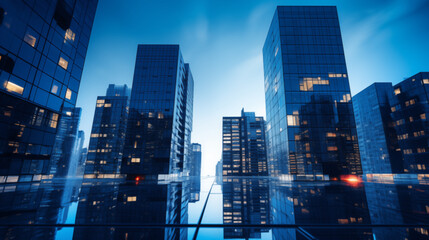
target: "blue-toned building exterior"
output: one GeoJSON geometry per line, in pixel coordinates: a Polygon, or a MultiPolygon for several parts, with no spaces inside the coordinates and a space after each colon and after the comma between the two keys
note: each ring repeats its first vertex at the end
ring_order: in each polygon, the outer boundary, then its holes
{"type": "Polygon", "coordinates": [[[256,117],[254,112],[244,112],[244,108],[239,117],[223,117],[223,150],[222,154],[223,168],[222,176],[267,176],[268,172],[265,141],[265,122],[263,117],[256,117]]]}
{"type": "Polygon", "coordinates": [[[82,108],[63,108],[63,115],[60,120],[57,128],[58,130],[55,138],[55,142],[52,153],[50,163],[50,174],[54,177],[64,177],[68,176],[71,165],[76,165],[78,160],[77,153],[78,150],[76,148],[78,143],[79,137],[79,127],[82,108]]]}
{"type": "Polygon", "coordinates": [[[393,95],[393,87],[391,83],[375,83],[363,90],[353,97],[353,105],[359,142],[359,146],[363,171],[364,174],[386,174],[399,173],[403,172],[402,165],[402,154],[398,147],[398,141],[396,133],[392,126],[391,109],[389,101],[393,95]]]}
{"type": "Polygon", "coordinates": [[[87,178],[115,178],[119,176],[125,142],[125,138],[129,108],[130,90],[126,85],[118,85],[110,84],[106,92],[106,96],[99,96],[97,99],[89,145],[84,177],[87,178]]]}
{"type": "Polygon", "coordinates": [[[391,115],[395,131],[398,138],[399,149],[402,153],[403,157],[403,171],[406,173],[429,173],[429,93],[429,72],[421,72],[412,76],[393,86],[393,93],[390,101],[391,107],[391,115]]]}
{"type": "Polygon", "coordinates": [[[179,45],[149,45],[143,44],[138,46],[130,104],[130,108],[121,173],[126,174],[127,178],[143,177],[154,178],[160,175],[175,174],[189,175],[189,160],[191,153],[191,140],[193,105],[193,78],[189,66],[183,60],[179,45]]]}
{"type": "Polygon", "coordinates": [[[353,109],[338,17],[336,7],[332,6],[277,6],[263,49],[265,95],[266,103],[268,159],[270,173],[274,176],[280,176],[284,175],[294,178],[306,178],[319,179],[328,177],[335,178],[341,175],[354,174],[362,174],[353,109]]]}
{"type": "Polygon", "coordinates": [[[427,119],[429,115],[429,98],[428,94],[429,86],[429,72],[421,72],[406,79],[397,84],[392,86],[392,83],[376,83],[370,86],[359,93],[353,98],[353,102],[355,111],[363,168],[365,174],[387,174],[410,173],[419,173],[424,174],[429,173],[429,123],[427,119]]]}
{"type": "Polygon", "coordinates": [[[65,108],[71,108],[75,106],[92,26],[98,0],[67,0],[39,1],[7,0],[0,2],[0,132],[0,181],[12,182],[21,181],[38,181],[43,178],[49,178],[50,161],[59,121],[65,108]]]}

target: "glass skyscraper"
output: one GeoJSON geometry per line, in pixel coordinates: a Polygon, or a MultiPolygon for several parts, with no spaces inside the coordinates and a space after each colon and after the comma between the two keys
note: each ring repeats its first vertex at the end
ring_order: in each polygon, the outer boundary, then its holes
{"type": "Polygon", "coordinates": [[[127,127],[124,155],[122,162],[121,173],[126,174],[128,178],[155,178],[159,175],[174,174],[189,175],[188,165],[190,156],[193,106],[193,80],[189,65],[184,62],[179,45],[138,45],[130,105],[130,110],[127,127]]]}
{"type": "Polygon", "coordinates": [[[190,181],[189,185],[190,191],[190,196],[189,201],[191,202],[195,202],[199,201],[200,197],[201,183],[200,178],[201,180],[201,163],[202,159],[201,144],[197,143],[192,143],[191,145],[192,151],[191,149],[192,153],[190,160],[189,167],[189,175],[193,181],[190,181]]]}
{"type": "Polygon", "coordinates": [[[421,72],[393,86],[392,83],[376,83],[370,86],[359,93],[353,98],[359,139],[359,146],[361,150],[362,162],[365,174],[414,173],[429,173],[429,123],[427,119],[429,115],[429,72],[421,72]]]}
{"type": "MultiPolygon", "coordinates": [[[[79,159],[77,155],[77,149],[80,119],[82,108],[63,108],[63,115],[60,120],[57,129],[57,134],[55,138],[55,142],[52,153],[51,158],[51,163],[50,174],[56,177],[64,177],[68,176],[71,164],[76,166],[79,159]]],[[[75,173],[74,169],[72,172],[75,173]]]]}
{"type": "Polygon", "coordinates": [[[270,173],[275,176],[285,175],[297,179],[302,178],[321,179],[326,177],[337,178],[342,175],[362,173],[351,97],[339,23],[336,7],[332,6],[277,6],[263,49],[267,127],[268,158],[270,173]]]}
{"type": "Polygon", "coordinates": [[[13,0],[15,1],[1,1],[0,6],[0,127],[2,131],[0,137],[0,182],[35,181],[49,177],[51,155],[59,121],[65,108],[73,108],[75,105],[92,26],[98,1],[94,0],[83,1],[79,0],[33,1],[13,0]]]}
{"type": "Polygon", "coordinates": [[[395,131],[398,138],[399,149],[402,153],[403,157],[403,171],[406,173],[429,173],[429,124],[428,120],[429,116],[429,72],[422,72],[410,77],[395,85],[393,94],[390,102],[391,106],[391,115],[395,131]]]}
{"type": "Polygon", "coordinates": [[[118,177],[122,160],[129,107],[130,89],[125,85],[118,85],[110,84],[106,92],[106,96],[99,96],[97,99],[89,145],[84,177],[87,178],[113,178],[118,177]]]}
{"type": "Polygon", "coordinates": [[[223,150],[222,154],[223,166],[223,176],[267,176],[268,174],[265,140],[265,123],[263,117],[255,117],[255,112],[244,112],[243,108],[240,117],[223,117],[223,150]]]}
{"type": "Polygon", "coordinates": [[[386,174],[399,173],[403,172],[402,168],[402,155],[398,148],[398,141],[396,133],[392,126],[392,119],[390,115],[391,109],[389,101],[393,94],[393,87],[391,83],[374,83],[353,97],[353,104],[356,122],[362,166],[364,174],[386,174]]]}

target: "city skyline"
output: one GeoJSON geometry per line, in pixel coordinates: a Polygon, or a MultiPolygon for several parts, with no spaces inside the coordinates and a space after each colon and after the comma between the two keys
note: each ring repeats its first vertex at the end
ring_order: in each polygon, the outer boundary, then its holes
{"type": "MultiPolygon", "coordinates": [[[[429,47],[423,43],[429,34],[419,30],[427,19],[424,13],[429,7],[428,3],[420,1],[412,5],[406,5],[397,1],[383,1],[371,4],[334,1],[303,1],[298,2],[285,1],[242,3],[217,3],[201,1],[192,3],[178,4],[168,9],[164,9],[162,3],[131,3],[125,6],[118,6],[113,2],[106,1],[99,3],[81,84],[77,106],[83,107],[81,128],[89,136],[96,96],[101,95],[108,84],[127,84],[131,86],[136,48],[138,43],[179,43],[183,49],[184,56],[192,65],[193,74],[197,80],[195,84],[194,127],[191,141],[201,143],[205,150],[202,165],[202,175],[214,175],[215,166],[221,155],[221,117],[235,114],[237,108],[243,108],[265,117],[265,108],[263,88],[262,47],[276,5],[337,5],[351,88],[352,96],[374,82],[390,81],[395,84],[404,78],[424,69],[424,53],[429,47]],[[191,14],[185,16],[169,9],[178,9],[191,14]],[[115,11],[116,19],[106,19],[115,11]],[[116,46],[108,52],[103,50],[109,46],[116,46]],[[228,90],[221,90],[225,83],[229,85],[228,90]],[[167,14],[153,15],[161,10],[167,14]],[[243,88],[236,93],[237,87],[244,84],[243,88]],[[140,14],[145,17],[137,18],[140,14]],[[418,38],[414,33],[418,32],[418,38]]],[[[89,145],[86,139],[85,146],[89,145]]]]}

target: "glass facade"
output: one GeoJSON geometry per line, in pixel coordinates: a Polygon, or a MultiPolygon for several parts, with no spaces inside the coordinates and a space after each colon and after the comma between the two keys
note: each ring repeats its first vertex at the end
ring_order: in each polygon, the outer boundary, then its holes
{"type": "Polygon", "coordinates": [[[130,108],[121,173],[126,174],[128,178],[155,177],[159,175],[176,174],[189,175],[189,157],[190,159],[193,104],[193,80],[189,65],[184,62],[179,45],[139,45],[138,48],[130,104],[130,108]]]}
{"type": "Polygon", "coordinates": [[[375,83],[356,95],[353,103],[355,111],[359,140],[359,146],[361,150],[363,168],[365,174],[413,173],[422,174],[429,173],[429,138],[428,134],[429,130],[429,123],[427,119],[429,112],[429,97],[428,93],[429,85],[429,72],[421,72],[393,86],[391,83],[375,83]]]}
{"type": "Polygon", "coordinates": [[[0,175],[6,182],[21,181],[38,181],[42,178],[49,177],[51,153],[53,149],[58,123],[62,117],[63,110],[71,108],[75,106],[88,44],[98,0],[73,0],[39,1],[7,0],[0,3],[0,126],[2,130],[0,137],[0,175]]]}
{"type": "Polygon", "coordinates": [[[267,176],[268,174],[265,140],[265,123],[263,117],[255,117],[255,112],[244,112],[244,108],[241,113],[241,117],[223,117],[223,150],[222,154],[223,164],[223,176],[267,176]]]}
{"type": "Polygon", "coordinates": [[[190,191],[190,196],[189,201],[191,202],[195,202],[199,201],[200,197],[200,194],[201,184],[199,180],[201,177],[201,165],[202,157],[201,144],[197,143],[193,143],[191,144],[192,150],[191,149],[192,155],[190,159],[189,170],[189,175],[191,178],[195,178],[196,180],[191,182],[190,191]]]}
{"type": "Polygon", "coordinates": [[[429,115],[429,72],[421,72],[395,85],[391,100],[391,115],[395,131],[398,137],[399,148],[403,156],[403,164],[404,172],[409,173],[429,173],[429,123],[428,119],[429,115]]]}
{"type": "Polygon", "coordinates": [[[391,109],[389,101],[393,93],[393,87],[391,83],[375,83],[353,97],[353,104],[356,122],[362,166],[364,174],[386,174],[399,173],[403,172],[402,163],[402,155],[400,151],[397,151],[398,147],[398,142],[396,133],[392,127],[392,120],[390,115],[391,109]]]}
{"type": "Polygon", "coordinates": [[[270,173],[275,176],[287,175],[293,178],[315,178],[319,179],[327,177],[337,178],[341,175],[354,174],[362,174],[354,116],[338,17],[336,7],[324,6],[277,6],[263,49],[264,75],[267,122],[267,134],[268,158],[270,173]]]}
{"type": "Polygon", "coordinates": [[[106,96],[99,96],[97,99],[89,145],[84,177],[87,178],[116,178],[120,172],[120,168],[123,155],[128,114],[129,109],[130,89],[125,85],[119,85],[110,84],[106,92],[106,96]]]}
{"type": "Polygon", "coordinates": [[[76,169],[79,157],[77,152],[78,142],[79,126],[82,108],[63,108],[63,115],[58,125],[56,138],[51,157],[51,165],[50,174],[55,177],[65,177],[69,175],[69,171],[71,166],[73,165],[73,169],[72,172],[74,173],[76,169]]]}

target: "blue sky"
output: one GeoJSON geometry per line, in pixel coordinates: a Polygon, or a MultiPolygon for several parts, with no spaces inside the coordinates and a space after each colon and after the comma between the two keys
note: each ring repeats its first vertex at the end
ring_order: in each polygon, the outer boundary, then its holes
{"type": "Polygon", "coordinates": [[[429,51],[429,1],[425,0],[360,0],[302,1],[210,0],[157,1],[139,0],[118,1],[114,0],[100,0],[95,19],[80,87],[77,105],[83,108],[80,128],[85,131],[87,145],[91,129],[97,96],[104,95],[109,83],[132,85],[137,44],[163,43],[167,44],[180,44],[184,60],[190,64],[195,83],[194,96],[194,126],[191,140],[202,144],[203,154],[202,175],[214,175],[216,162],[221,158],[221,138],[222,116],[238,116],[242,108],[265,117],[265,104],[263,80],[262,48],[276,5],[336,5],[338,10],[352,94],[352,96],[374,82],[391,82],[396,83],[420,71],[429,71],[428,55],[429,51]]]}

